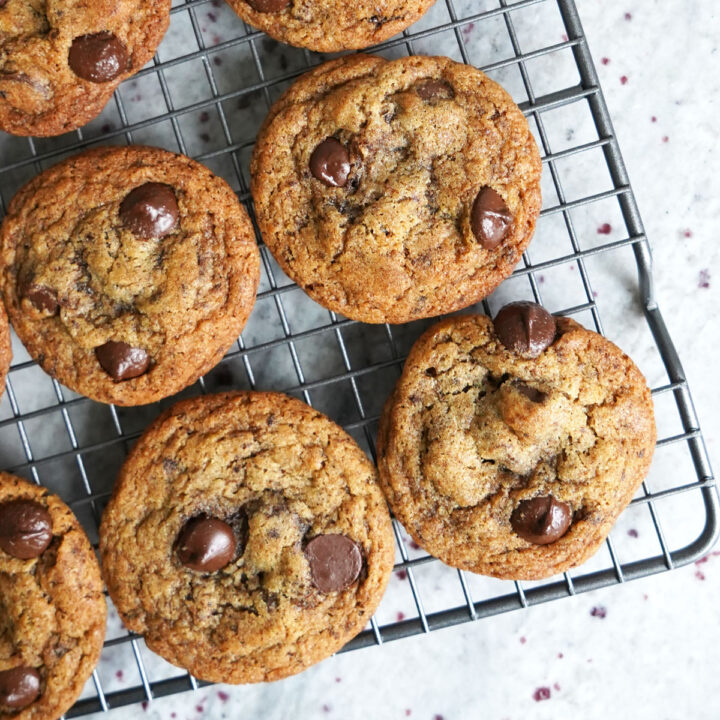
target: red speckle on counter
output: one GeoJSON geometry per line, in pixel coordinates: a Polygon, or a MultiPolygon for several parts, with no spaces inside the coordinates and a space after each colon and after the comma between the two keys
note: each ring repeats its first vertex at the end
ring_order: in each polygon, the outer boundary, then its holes
{"type": "Polygon", "coordinates": [[[603,65],[607,65],[610,63],[610,59],[607,57],[603,57],[602,59],[601,57],[601,62],[603,65]]]}
{"type": "Polygon", "coordinates": [[[221,66],[223,61],[222,62],[222,58],[218,56],[215,56],[213,59],[214,64],[217,66],[221,66]]]}
{"type": "Polygon", "coordinates": [[[603,606],[594,606],[590,612],[591,616],[601,618],[599,619],[604,619],[607,614],[607,609],[603,606]]]}
{"type": "Polygon", "coordinates": [[[538,281],[539,283],[543,283],[545,282],[545,278],[544,275],[539,275],[538,277],[538,281]]]}
{"type": "Polygon", "coordinates": [[[472,32],[475,26],[472,22],[464,26],[462,30],[463,34],[467,40],[468,37],[472,32]]]}
{"type": "Polygon", "coordinates": [[[643,594],[643,598],[646,602],[648,600],[649,596],[647,594],[643,594]]]}
{"type": "Polygon", "coordinates": [[[149,701],[143,701],[141,704],[143,711],[147,711],[149,703],[147,702],[149,701]]]}
{"type": "Polygon", "coordinates": [[[559,683],[555,682],[553,685],[553,687],[556,691],[560,691],[561,689],[559,683]]]}
{"type": "Polygon", "coordinates": [[[322,707],[323,712],[328,713],[331,711],[331,706],[327,704],[324,704],[322,707]]]}
{"type": "Polygon", "coordinates": [[[217,17],[214,13],[210,12],[208,12],[207,15],[208,19],[213,23],[217,21],[217,17]]]}
{"type": "Polygon", "coordinates": [[[221,43],[223,41],[222,40],[221,36],[217,35],[217,34],[213,36],[212,41],[213,45],[217,45],[221,43]]]}
{"type": "Polygon", "coordinates": [[[632,15],[630,12],[626,12],[624,16],[625,20],[628,21],[632,20],[632,15]]]}
{"type": "Polygon", "coordinates": [[[605,223],[603,224],[597,228],[597,233],[607,235],[611,233],[612,229],[611,225],[609,223],[605,223]]]}
{"type": "Polygon", "coordinates": [[[527,641],[526,637],[525,636],[521,636],[519,639],[519,640],[521,644],[525,644],[527,641]]]}
{"type": "Polygon", "coordinates": [[[200,121],[204,123],[209,121],[210,117],[210,115],[207,111],[203,111],[200,115],[199,117],[200,121]]]}
{"type": "Polygon", "coordinates": [[[176,712],[172,712],[171,714],[171,718],[176,718],[177,716],[176,712]]]}
{"type": "Polygon", "coordinates": [[[689,238],[693,236],[693,234],[691,230],[687,229],[683,232],[683,236],[686,238],[689,238]]]}
{"type": "Polygon", "coordinates": [[[411,716],[412,712],[412,710],[408,708],[408,709],[405,710],[405,716],[407,717],[411,716]]]}
{"type": "Polygon", "coordinates": [[[709,561],[709,556],[706,555],[695,561],[695,565],[700,565],[705,563],[709,561]]]}
{"type": "Polygon", "coordinates": [[[564,654],[561,652],[559,652],[557,656],[560,659],[564,658],[564,654]]]}
{"type": "Polygon", "coordinates": [[[444,720],[444,716],[440,714],[435,714],[434,716],[434,720],[444,720]]]}
{"type": "Polygon", "coordinates": [[[538,687],[533,694],[533,699],[537,702],[545,700],[550,699],[551,695],[551,691],[549,687],[538,687]]]}
{"type": "Polygon", "coordinates": [[[403,580],[407,579],[407,571],[405,570],[400,570],[395,573],[397,578],[401,580],[403,580]]]}
{"type": "Polygon", "coordinates": [[[562,37],[563,42],[567,42],[568,41],[568,37],[567,34],[563,33],[561,37],[562,37]]]}
{"type": "Polygon", "coordinates": [[[413,540],[412,539],[409,543],[410,547],[415,550],[419,550],[420,548],[420,546],[413,540]]]}
{"type": "Polygon", "coordinates": [[[110,132],[114,129],[112,124],[110,123],[106,123],[101,126],[101,131],[104,135],[110,132]]]}
{"type": "Polygon", "coordinates": [[[198,713],[202,713],[204,712],[204,708],[203,705],[197,705],[196,708],[195,708],[198,713]]]}
{"type": "Polygon", "coordinates": [[[626,85],[628,81],[628,77],[624,75],[620,77],[620,81],[622,85],[626,85]]]}
{"type": "Polygon", "coordinates": [[[630,528],[627,533],[629,537],[636,538],[640,535],[639,534],[637,530],[633,528],[630,528]]]}
{"type": "Polygon", "coordinates": [[[119,680],[123,680],[124,674],[122,669],[116,671],[116,678],[119,680]]]}
{"type": "Polygon", "coordinates": [[[212,6],[218,8],[221,6],[221,0],[212,0],[212,6]]]}
{"type": "Polygon", "coordinates": [[[226,702],[230,699],[230,695],[227,693],[223,691],[218,691],[218,697],[222,702],[226,702]]]}
{"type": "Polygon", "coordinates": [[[594,290],[593,291],[592,293],[594,298],[597,298],[598,296],[598,292],[594,290]]]}
{"type": "Polygon", "coordinates": [[[669,138],[667,135],[662,137],[662,141],[663,143],[667,143],[669,142],[669,138]]]}
{"type": "Polygon", "coordinates": [[[398,611],[396,616],[396,620],[399,622],[405,619],[405,615],[402,611],[398,611]]]}
{"type": "Polygon", "coordinates": [[[656,123],[657,121],[657,117],[652,115],[651,120],[652,123],[656,123]]]}
{"type": "Polygon", "coordinates": [[[702,269],[699,273],[698,288],[703,289],[710,289],[710,274],[708,269],[702,269]]]}
{"type": "Polygon", "coordinates": [[[706,577],[705,574],[698,570],[695,572],[695,576],[698,580],[703,581],[707,578],[706,577]]]}
{"type": "Polygon", "coordinates": [[[200,135],[200,139],[205,142],[209,142],[210,140],[210,135],[207,133],[203,133],[200,135]]]}
{"type": "Polygon", "coordinates": [[[335,680],[336,683],[340,683],[341,682],[341,678],[340,677],[336,677],[335,680]]]}

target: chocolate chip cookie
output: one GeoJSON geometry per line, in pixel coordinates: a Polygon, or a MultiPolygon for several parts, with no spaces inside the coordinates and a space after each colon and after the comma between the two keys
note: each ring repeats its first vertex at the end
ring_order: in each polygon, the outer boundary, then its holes
{"type": "Polygon", "coordinates": [[[306,74],[276,102],[262,128],[252,157],[252,192],[263,239],[283,269],[318,303],[349,318],[371,323],[401,323],[465,308],[489,294],[512,270],[530,240],[541,205],[539,152],[523,115],[505,91],[479,71],[446,58],[413,56],[392,61],[370,56],[355,56],[332,61],[306,74]]]}
{"type": "Polygon", "coordinates": [[[357,0],[351,3],[344,0],[228,0],[229,4],[245,22],[265,32],[279,41],[321,52],[332,52],[350,49],[358,49],[377,44],[401,32],[417,20],[434,4],[435,0],[357,0]]]}
{"type": "Polygon", "coordinates": [[[125,463],[101,523],[100,548],[108,590],[128,629],[144,634],[149,648],[203,680],[236,683],[276,680],[298,672],[336,652],[367,624],[383,593],[393,565],[393,541],[389,514],[371,463],[351,438],[330,420],[299,401],[278,393],[227,393],[181,401],[159,418],[141,437],[125,463]]]}
{"type": "Polygon", "coordinates": [[[2,227],[2,290],[12,325],[34,359],[50,374],[75,391],[102,402],[133,405],[153,402],[181,390],[213,367],[236,340],[253,306],[259,277],[259,256],[250,219],[228,184],[189,158],[152,147],[100,148],[71,158],[33,178],[13,199],[2,227]]]}
{"type": "Polygon", "coordinates": [[[70,509],[58,498],[43,488],[6,473],[0,473],[0,717],[18,720],[53,720],[61,716],[75,701],[98,661],[105,633],[106,607],[99,567],[90,543],[70,509]]]}
{"type": "Polygon", "coordinates": [[[152,57],[168,26],[171,0],[95,0],[88,2],[73,0],[0,0],[0,129],[18,135],[51,136],[71,131],[85,124],[100,113],[121,81],[141,69],[152,57]]]}
{"type": "Polygon", "coordinates": [[[4,306],[0,302],[0,396],[4,392],[6,379],[10,366],[12,358],[12,353],[10,331],[7,315],[4,306]]]}
{"type": "Polygon", "coordinates": [[[653,453],[656,435],[651,394],[638,368],[613,343],[567,318],[555,318],[535,303],[512,303],[499,312],[494,321],[484,316],[463,316],[445,320],[430,328],[413,346],[400,379],[382,414],[378,444],[380,478],[392,510],[419,544],[450,565],[501,578],[539,580],[581,564],[597,550],[647,474],[653,453]]]}

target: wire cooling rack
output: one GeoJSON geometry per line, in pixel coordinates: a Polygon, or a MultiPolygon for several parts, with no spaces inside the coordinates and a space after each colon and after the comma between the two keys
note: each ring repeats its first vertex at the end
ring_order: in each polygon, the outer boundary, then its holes
{"type": "MultiPolygon", "coordinates": [[[[491,313],[509,299],[531,298],[602,333],[600,305],[611,337],[637,361],[653,387],[660,437],[652,471],[630,507],[623,513],[604,548],[587,564],[556,578],[537,583],[499,581],[453,570],[423,553],[395,523],[397,564],[388,591],[372,623],[344,649],[352,649],[413,635],[660,572],[690,562],[707,551],[717,536],[717,502],[710,466],[682,367],[654,298],[649,247],[573,0],[440,0],[418,24],[375,50],[388,57],[414,53],[447,55],[482,68],[511,92],[528,118],[543,154],[545,202],[535,238],[516,273],[478,309],[491,313]]],[[[248,165],[254,136],[271,102],[302,72],[328,58],[281,45],[242,24],[221,0],[174,1],[171,28],[154,61],[120,88],[102,116],[78,132],[55,139],[0,138],[0,189],[3,211],[17,187],[42,169],[83,148],[106,143],[149,143],[194,156],[227,179],[250,208],[248,165]]],[[[182,396],[232,388],[275,389],[294,394],[339,421],[373,457],[378,415],[413,341],[431,321],[391,327],[362,325],[321,309],[285,277],[262,246],[263,275],[257,305],[243,335],[221,363],[182,396]]],[[[50,487],[70,503],[95,542],[99,517],[128,448],[152,419],[177,398],[144,408],[118,408],[93,403],[52,381],[32,362],[14,337],[15,358],[0,409],[0,466],[50,487]]],[[[198,681],[149,652],[140,637],[127,633],[111,606],[108,640],[99,665],[69,718],[199,687],[198,681]]]]}

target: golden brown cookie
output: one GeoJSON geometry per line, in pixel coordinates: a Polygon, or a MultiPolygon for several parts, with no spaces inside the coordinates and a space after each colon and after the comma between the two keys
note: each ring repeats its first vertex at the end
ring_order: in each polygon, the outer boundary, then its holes
{"type": "Polygon", "coordinates": [[[51,136],[71,131],[85,124],[100,113],[121,81],[138,71],[150,60],[168,27],[171,0],[0,0],[0,129],[18,135],[51,136]]]}
{"type": "Polygon", "coordinates": [[[0,303],[0,396],[4,392],[6,379],[11,363],[12,357],[12,353],[10,331],[7,314],[2,303],[0,303]]]}
{"type": "Polygon", "coordinates": [[[651,394],[638,368],[612,342],[566,318],[555,319],[537,304],[524,303],[507,305],[493,321],[483,315],[449,318],[431,327],[412,348],[401,377],[382,414],[378,441],[378,462],[382,486],[395,515],[422,547],[452,566],[502,578],[538,580],[564,571],[587,560],[599,547],[645,477],[652,458],[656,436],[651,394]]]}
{"type": "Polygon", "coordinates": [[[375,469],[352,439],[329,419],[294,398],[272,393],[226,393],[179,402],[152,424],[134,447],[123,468],[101,523],[100,544],[104,575],[111,596],[127,628],[144,635],[149,648],[203,680],[236,683],[276,680],[297,673],[337,651],[367,624],[385,589],[393,564],[393,540],[388,510],[377,482],[375,469]]]}
{"type": "Polygon", "coordinates": [[[228,0],[229,4],[245,22],[265,32],[279,41],[321,52],[332,52],[344,50],[365,48],[379,43],[401,32],[417,20],[434,4],[435,0],[357,0],[351,3],[344,0],[228,0]]]}
{"type": "Polygon", "coordinates": [[[12,200],[2,227],[2,291],[11,322],[29,352],[47,372],[72,389],[98,401],[126,405],[150,403],[181,390],[216,365],[239,335],[253,305],[259,278],[259,256],[250,219],[229,185],[193,160],[160,149],[134,146],[96,149],[68,159],[31,180],[12,200]]]}
{"type": "Polygon", "coordinates": [[[18,720],[55,720],[71,707],[96,665],[103,645],[107,609],[99,567],[90,543],[72,512],[60,499],[43,488],[6,473],[0,473],[0,718],[18,720]]]}
{"type": "Polygon", "coordinates": [[[392,61],[370,56],[355,56],[332,61],[303,76],[274,105],[259,134],[252,160],[252,191],[259,225],[265,242],[283,269],[318,303],[345,316],[368,323],[398,323],[441,314],[473,304],[489,294],[511,272],[531,238],[541,205],[539,152],[524,117],[509,95],[480,71],[445,58],[413,56],[392,61]]]}

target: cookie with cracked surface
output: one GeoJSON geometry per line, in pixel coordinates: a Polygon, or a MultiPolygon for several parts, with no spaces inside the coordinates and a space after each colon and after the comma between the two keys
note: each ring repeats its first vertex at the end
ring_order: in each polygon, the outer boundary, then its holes
{"type": "Polygon", "coordinates": [[[99,567],[90,542],[72,512],[60,499],[43,488],[4,472],[0,472],[0,717],[16,720],[55,720],[73,705],[97,663],[103,645],[107,609],[99,567]]]}
{"type": "Polygon", "coordinates": [[[421,546],[450,565],[499,578],[538,579],[560,573],[585,561],[596,551],[646,475],[651,462],[656,436],[651,395],[641,372],[614,343],[566,318],[554,318],[536,304],[520,303],[505,307],[493,321],[484,316],[464,316],[444,320],[429,329],[413,346],[400,379],[382,414],[378,443],[378,461],[381,483],[394,513],[421,546]]]}
{"type": "Polygon", "coordinates": [[[88,2],[73,0],[3,0],[0,4],[0,129],[17,135],[54,136],[74,130],[99,115],[121,81],[138,71],[150,60],[168,27],[171,0],[95,0],[88,2]]]}
{"type": "Polygon", "coordinates": [[[383,593],[392,568],[394,551],[389,512],[377,482],[376,470],[353,440],[328,418],[295,399],[275,393],[226,393],[182,401],[166,412],[141,437],[125,463],[101,523],[100,542],[103,570],[111,597],[127,627],[144,635],[148,646],[169,661],[205,680],[233,683],[269,681],[295,674],[337,651],[367,624],[383,593]]]}
{"type": "Polygon", "coordinates": [[[227,183],[193,160],[157,148],[133,147],[95,149],[69,159],[33,178],[13,199],[2,227],[2,291],[11,322],[29,352],[47,372],[72,389],[98,401],[126,405],[151,403],[181,390],[216,365],[240,333],[253,306],[259,278],[259,254],[249,216],[227,183]]]}
{"type": "Polygon", "coordinates": [[[334,52],[344,50],[365,48],[379,43],[401,32],[418,20],[434,4],[435,0],[358,0],[351,2],[344,0],[228,0],[229,4],[245,22],[267,33],[278,41],[320,52],[334,52]]]}
{"type": "Polygon", "coordinates": [[[355,56],[332,61],[303,76],[275,103],[259,134],[252,160],[252,191],[262,237],[281,266],[318,304],[351,318],[370,323],[401,323],[465,308],[489,294],[511,272],[530,240],[541,205],[539,152],[524,117],[509,95],[480,71],[445,58],[416,56],[390,61],[370,56],[355,56]]]}

